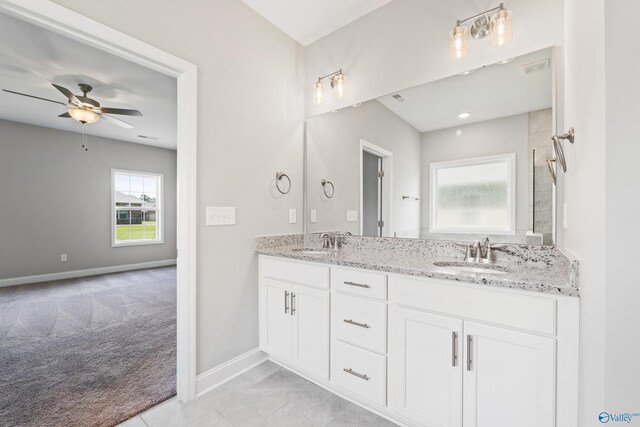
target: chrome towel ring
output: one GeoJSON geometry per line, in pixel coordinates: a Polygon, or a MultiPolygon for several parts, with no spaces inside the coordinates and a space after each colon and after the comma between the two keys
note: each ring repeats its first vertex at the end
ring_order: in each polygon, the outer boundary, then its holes
{"type": "Polygon", "coordinates": [[[291,188],[291,181],[287,174],[283,172],[276,172],[276,185],[277,189],[281,194],[285,195],[289,193],[291,188]],[[281,183],[284,178],[288,181],[288,185],[286,187],[286,191],[281,188],[281,183]]]}
{"type": "Polygon", "coordinates": [[[563,172],[567,173],[567,166],[563,148],[560,140],[567,140],[573,144],[575,140],[575,134],[574,129],[572,126],[568,131],[568,132],[562,135],[555,135],[551,138],[553,142],[553,145],[556,156],[557,164],[559,164],[563,172]]]}
{"type": "Polygon", "coordinates": [[[335,187],[333,183],[332,182],[325,179],[322,179],[321,183],[323,188],[323,192],[324,194],[327,198],[331,198],[334,196],[335,192],[335,187]],[[329,192],[327,189],[330,185],[331,189],[329,192]]]}

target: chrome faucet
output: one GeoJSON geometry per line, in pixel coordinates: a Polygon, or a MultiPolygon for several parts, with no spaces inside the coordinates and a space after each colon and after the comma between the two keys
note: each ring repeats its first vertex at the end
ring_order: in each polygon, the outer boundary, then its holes
{"type": "Polygon", "coordinates": [[[494,258],[492,248],[488,237],[485,236],[481,239],[469,244],[466,249],[465,257],[465,261],[469,262],[480,263],[494,263],[494,258]]]}
{"type": "Polygon", "coordinates": [[[328,233],[322,233],[320,237],[323,242],[323,247],[324,249],[335,248],[335,238],[331,235],[328,233]]]}

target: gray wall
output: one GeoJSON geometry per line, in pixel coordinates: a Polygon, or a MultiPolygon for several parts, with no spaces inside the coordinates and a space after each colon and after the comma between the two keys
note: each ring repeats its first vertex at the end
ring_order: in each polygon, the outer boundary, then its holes
{"type": "Polygon", "coordinates": [[[429,132],[422,133],[422,193],[421,197],[422,207],[421,217],[423,229],[428,231],[429,223],[430,200],[429,195],[430,183],[429,164],[433,162],[439,162],[511,153],[516,153],[516,237],[524,237],[529,225],[529,159],[528,146],[529,132],[528,113],[429,132]],[[456,134],[456,130],[462,130],[461,136],[456,134]]]}
{"type": "Polygon", "coordinates": [[[180,2],[148,0],[112,0],[108,2],[79,2],[75,0],[55,0],[55,2],[193,63],[198,67],[198,73],[197,270],[197,373],[202,373],[258,346],[258,265],[253,246],[254,236],[302,232],[302,179],[304,96],[309,86],[304,80],[304,49],[239,0],[185,0],[180,2]],[[214,227],[205,225],[205,206],[236,206],[236,226],[214,227]],[[276,192],[274,183],[276,171],[286,172],[292,179],[291,192],[285,197],[276,192]],[[290,208],[298,208],[298,223],[289,225],[288,214],[290,208]]]}
{"type": "Polygon", "coordinates": [[[308,225],[308,232],[333,230],[338,231],[348,231],[359,235],[359,222],[346,222],[346,210],[360,210],[360,193],[359,160],[360,138],[393,152],[393,198],[392,203],[393,231],[417,230],[420,226],[420,205],[411,201],[402,200],[402,194],[417,195],[420,191],[420,133],[405,121],[376,100],[371,100],[356,108],[346,108],[335,113],[327,113],[307,120],[307,185],[308,209],[317,209],[317,223],[308,225]],[[335,184],[335,197],[328,199],[322,195],[321,179],[328,179],[335,184]]]}
{"type": "Polygon", "coordinates": [[[90,136],[88,136],[88,151],[83,151],[81,134],[8,121],[0,120],[0,279],[172,259],[176,259],[176,151],[90,136]],[[164,244],[111,248],[111,168],[160,173],[164,174],[164,244]],[[68,254],[68,262],[60,262],[61,253],[68,254]]]}

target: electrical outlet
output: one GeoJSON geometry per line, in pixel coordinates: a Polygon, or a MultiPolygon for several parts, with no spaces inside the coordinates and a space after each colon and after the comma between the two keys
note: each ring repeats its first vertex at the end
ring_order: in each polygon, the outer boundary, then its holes
{"type": "Polygon", "coordinates": [[[297,210],[295,209],[290,209],[289,212],[289,223],[294,224],[297,222],[297,210]]]}
{"type": "Polygon", "coordinates": [[[235,207],[206,207],[206,225],[235,225],[235,207]]]}
{"type": "Polygon", "coordinates": [[[60,261],[62,262],[66,262],[68,261],[68,257],[67,254],[61,254],[60,257],[60,261]]]}
{"type": "Polygon", "coordinates": [[[347,222],[357,222],[358,220],[358,211],[356,210],[347,210],[347,213],[346,218],[347,222]]]}
{"type": "Polygon", "coordinates": [[[315,209],[311,209],[310,212],[310,222],[312,223],[316,223],[317,221],[317,210],[315,209]]]}

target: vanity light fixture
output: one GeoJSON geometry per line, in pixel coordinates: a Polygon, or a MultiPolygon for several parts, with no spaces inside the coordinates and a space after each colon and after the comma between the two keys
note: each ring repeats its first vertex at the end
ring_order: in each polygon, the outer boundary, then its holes
{"type": "Polygon", "coordinates": [[[341,99],[346,95],[346,76],[340,68],[338,71],[334,72],[322,77],[319,77],[313,88],[313,101],[314,105],[321,105],[323,100],[324,86],[322,82],[326,77],[330,80],[330,84],[336,98],[341,99]]]}
{"type": "Polygon", "coordinates": [[[468,40],[469,35],[475,39],[481,39],[491,35],[491,46],[498,47],[507,44],[512,38],[512,12],[504,7],[503,2],[499,6],[462,20],[458,20],[449,37],[450,56],[455,59],[459,59],[465,56],[469,53],[468,40]],[[463,24],[471,20],[471,25],[469,29],[463,24]],[[490,19],[489,16],[491,12],[496,12],[490,19]]]}
{"type": "Polygon", "coordinates": [[[463,112],[458,115],[459,120],[460,119],[465,119],[469,117],[470,117],[470,113],[468,112],[463,112]]]}

